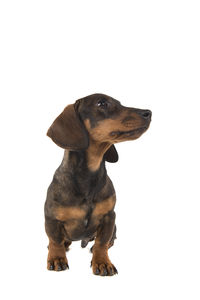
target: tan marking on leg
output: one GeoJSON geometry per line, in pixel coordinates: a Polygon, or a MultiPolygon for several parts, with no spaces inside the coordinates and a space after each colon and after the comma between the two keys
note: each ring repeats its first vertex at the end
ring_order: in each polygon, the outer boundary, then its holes
{"type": "Polygon", "coordinates": [[[49,239],[49,249],[47,261],[47,269],[51,270],[60,271],[66,269],[68,266],[68,262],[66,257],[65,250],[64,241],[60,244],[55,243],[53,240],[49,239]]]}
{"type": "Polygon", "coordinates": [[[105,276],[106,275],[111,276],[115,274],[117,274],[117,270],[110,260],[108,254],[109,243],[105,244],[106,245],[101,245],[97,238],[95,241],[95,243],[92,252],[93,253],[92,262],[92,269],[94,274],[97,275],[105,276]]]}

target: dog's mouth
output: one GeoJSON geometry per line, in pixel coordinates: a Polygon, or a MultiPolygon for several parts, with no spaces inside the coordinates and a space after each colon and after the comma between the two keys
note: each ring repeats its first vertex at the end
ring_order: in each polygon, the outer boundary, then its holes
{"type": "Polygon", "coordinates": [[[143,133],[148,129],[148,126],[144,126],[133,130],[127,131],[112,131],[110,134],[110,136],[117,138],[122,138],[137,137],[141,135],[143,133]]]}

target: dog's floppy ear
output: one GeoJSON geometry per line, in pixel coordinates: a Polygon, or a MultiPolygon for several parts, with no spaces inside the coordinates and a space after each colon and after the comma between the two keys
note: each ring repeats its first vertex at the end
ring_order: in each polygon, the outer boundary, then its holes
{"type": "Polygon", "coordinates": [[[88,134],[83,124],[79,118],[78,114],[76,113],[74,105],[72,104],[73,105],[68,105],[64,110],[55,120],[48,130],[47,135],[48,136],[59,146],[65,149],[76,150],[82,150],[87,149],[89,142],[88,134]]]}
{"type": "Polygon", "coordinates": [[[118,156],[117,150],[116,149],[114,145],[113,145],[105,152],[104,157],[104,159],[108,162],[113,163],[117,162],[119,157],[118,156]]]}

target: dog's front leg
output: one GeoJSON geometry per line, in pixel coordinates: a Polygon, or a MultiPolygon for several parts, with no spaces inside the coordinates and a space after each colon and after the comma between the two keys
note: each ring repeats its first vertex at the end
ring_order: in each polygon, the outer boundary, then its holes
{"type": "Polygon", "coordinates": [[[115,274],[117,273],[117,269],[115,267],[111,262],[108,256],[108,249],[110,245],[110,241],[112,237],[115,225],[115,212],[113,211],[111,212],[105,216],[102,223],[98,229],[97,234],[95,241],[95,243],[92,250],[93,256],[91,264],[92,265],[93,273],[96,275],[106,276],[110,276],[115,274]]]}
{"type": "Polygon", "coordinates": [[[69,268],[68,263],[65,252],[68,247],[71,243],[70,241],[66,241],[64,237],[62,226],[60,222],[56,220],[48,219],[50,218],[46,217],[45,224],[45,229],[47,234],[49,238],[48,254],[47,263],[47,269],[50,270],[60,271],[65,270],[69,268]]]}

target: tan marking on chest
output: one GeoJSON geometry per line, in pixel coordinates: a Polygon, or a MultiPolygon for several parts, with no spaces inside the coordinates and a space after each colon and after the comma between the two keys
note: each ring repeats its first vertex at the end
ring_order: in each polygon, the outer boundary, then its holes
{"type": "Polygon", "coordinates": [[[97,203],[93,211],[92,215],[95,217],[100,215],[104,215],[106,214],[113,209],[115,205],[116,199],[115,195],[112,196],[101,202],[97,203]]]}
{"type": "Polygon", "coordinates": [[[57,220],[64,221],[66,221],[72,219],[79,219],[85,217],[86,213],[84,209],[76,207],[58,207],[56,210],[55,215],[57,220]]]}

